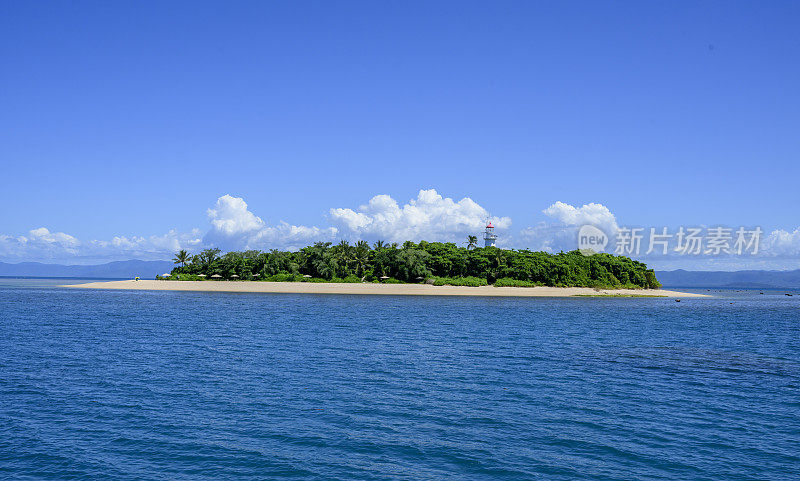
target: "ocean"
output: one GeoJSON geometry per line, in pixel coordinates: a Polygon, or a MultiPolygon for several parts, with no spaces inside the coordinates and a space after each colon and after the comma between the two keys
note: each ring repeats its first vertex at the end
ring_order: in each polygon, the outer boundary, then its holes
{"type": "Polygon", "coordinates": [[[1,279],[0,284],[0,479],[193,479],[402,480],[451,479],[490,480],[779,480],[800,479],[800,295],[785,296],[785,291],[712,291],[709,299],[597,298],[494,298],[254,294],[72,290],[56,286],[66,280],[1,279]]]}

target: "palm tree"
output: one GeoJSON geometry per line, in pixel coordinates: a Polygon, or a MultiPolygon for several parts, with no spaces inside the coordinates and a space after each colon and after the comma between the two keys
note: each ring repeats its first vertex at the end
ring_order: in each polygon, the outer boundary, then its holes
{"type": "Polygon", "coordinates": [[[477,247],[477,244],[478,240],[477,236],[471,235],[469,235],[468,238],[467,245],[467,249],[473,249],[477,247]]]}
{"type": "Polygon", "coordinates": [[[316,242],[313,246],[309,246],[302,249],[298,258],[300,271],[312,275],[320,273],[316,270],[332,255],[329,251],[332,242],[316,242]]]}
{"type": "Polygon", "coordinates": [[[492,257],[495,265],[494,274],[495,279],[499,276],[505,263],[505,256],[501,249],[497,249],[496,253],[492,257]]]}
{"type": "Polygon", "coordinates": [[[352,248],[346,240],[343,240],[333,248],[334,254],[334,258],[337,262],[337,265],[341,268],[342,272],[340,271],[341,277],[345,277],[348,273],[349,266],[352,260],[352,248]]]}
{"type": "Polygon", "coordinates": [[[335,277],[338,269],[337,261],[330,253],[326,253],[323,259],[319,259],[314,262],[314,266],[318,274],[322,277],[328,279],[335,277]]]}
{"type": "Polygon", "coordinates": [[[427,277],[431,274],[425,264],[431,255],[426,252],[421,250],[411,249],[406,249],[399,252],[397,257],[398,263],[398,273],[399,277],[410,282],[416,279],[416,277],[427,277]]]}
{"type": "Polygon", "coordinates": [[[210,268],[214,262],[218,259],[221,252],[219,248],[204,249],[198,256],[203,265],[206,269],[210,268]]]}
{"type": "Polygon", "coordinates": [[[364,278],[364,268],[368,265],[370,258],[370,249],[369,245],[366,241],[360,240],[362,241],[358,241],[354,248],[354,252],[353,261],[355,265],[356,275],[362,274],[362,282],[364,278]]]}
{"type": "Polygon", "coordinates": [[[180,263],[183,267],[189,261],[191,257],[188,251],[182,249],[177,253],[173,259],[174,263],[176,264],[180,263]]]}

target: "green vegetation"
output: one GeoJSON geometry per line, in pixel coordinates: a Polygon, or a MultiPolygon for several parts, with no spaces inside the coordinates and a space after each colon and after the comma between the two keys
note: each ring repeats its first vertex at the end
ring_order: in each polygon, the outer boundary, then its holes
{"type": "Polygon", "coordinates": [[[181,266],[185,266],[187,262],[189,262],[191,258],[191,256],[188,251],[184,250],[180,250],[175,256],[173,259],[174,263],[179,264],[183,265],[181,266]]]}
{"type": "Polygon", "coordinates": [[[177,254],[174,260],[179,266],[172,270],[171,279],[211,279],[212,274],[227,279],[256,280],[279,282],[404,282],[415,283],[428,282],[438,285],[485,285],[527,287],[540,286],[614,288],[659,288],[660,284],[653,271],[644,264],[626,257],[603,254],[584,256],[578,251],[554,254],[524,250],[506,250],[494,247],[483,248],[475,247],[474,238],[469,238],[467,248],[451,243],[430,242],[391,244],[379,241],[371,246],[363,240],[353,245],[343,241],[335,245],[320,242],[293,252],[273,250],[266,252],[252,250],[222,254],[219,249],[207,249],[194,256],[177,254]]]}
{"type": "Polygon", "coordinates": [[[487,279],[471,276],[465,277],[433,277],[433,285],[440,286],[444,285],[457,286],[464,286],[475,287],[488,285],[487,279]]]}
{"type": "Polygon", "coordinates": [[[533,287],[541,286],[546,285],[540,282],[536,282],[505,277],[495,281],[494,286],[497,287],[533,287]]]}

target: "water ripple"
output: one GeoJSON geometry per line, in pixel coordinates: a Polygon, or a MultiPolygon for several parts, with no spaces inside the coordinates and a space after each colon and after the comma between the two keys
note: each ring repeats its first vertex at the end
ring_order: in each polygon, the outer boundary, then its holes
{"type": "Polygon", "coordinates": [[[774,298],[743,299],[733,310],[726,299],[691,300],[679,305],[656,299],[474,299],[69,291],[18,286],[0,293],[0,479],[264,479],[273,478],[367,480],[402,479],[697,480],[742,479],[786,480],[800,477],[800,319],[793,303],[774,298]]]}

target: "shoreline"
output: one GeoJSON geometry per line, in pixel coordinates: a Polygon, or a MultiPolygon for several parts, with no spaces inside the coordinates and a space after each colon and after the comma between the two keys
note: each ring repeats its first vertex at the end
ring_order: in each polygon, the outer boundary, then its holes
{"type": "Polygon", "coordinates": [[[451,286],[435,286],[424,284],[327,283],[240,281],[207,281],[125,280],[87,283],[59,286],[82,289],[172,291],[208,292],[312,294],[369,295],[466,296],[503,297],[647,297],[675,298],[710,297],[706,295],[658,289],[597,289],[585,287],[501,287],[487,286],[473,287],[451,286]]]}

